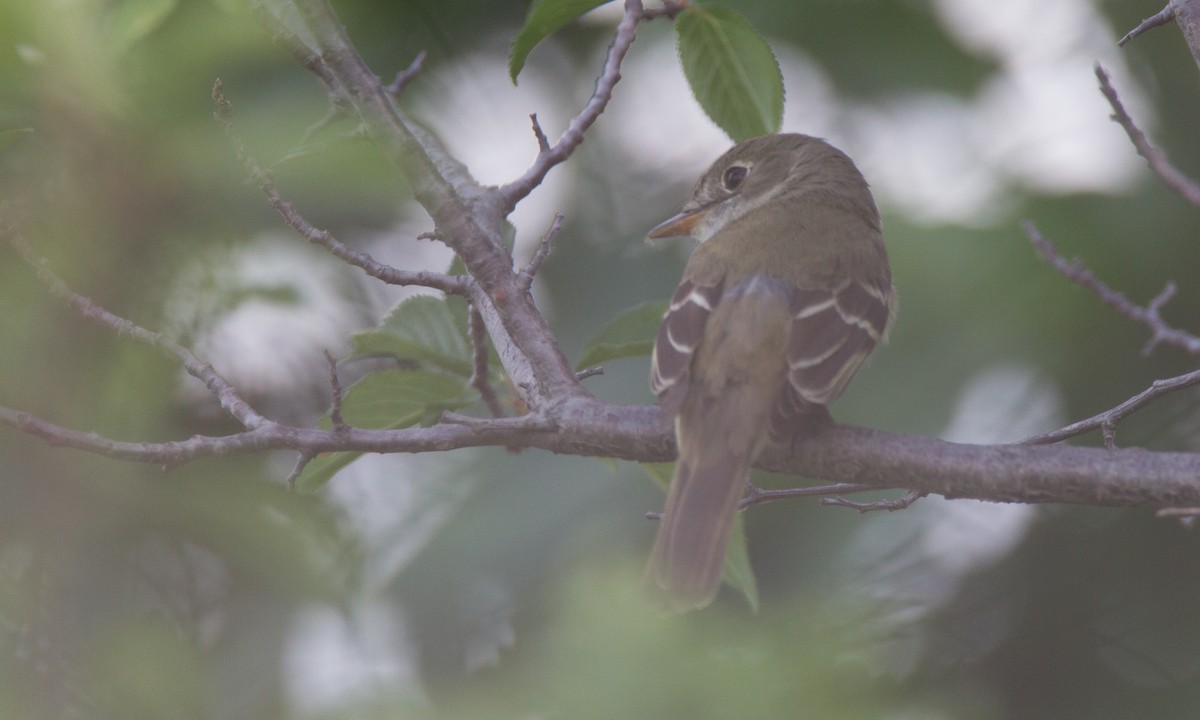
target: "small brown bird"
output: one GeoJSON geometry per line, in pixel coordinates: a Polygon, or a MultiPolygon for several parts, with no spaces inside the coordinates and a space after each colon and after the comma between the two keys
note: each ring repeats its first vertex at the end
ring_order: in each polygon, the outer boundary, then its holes
{"type": "Polygon", "coordinates": [[[897,307],[878,212],[866,181],[848,156],[820,139],[796,133],[751,138],[727,151],[704,174],[681,212],[650,231],[649,238],[692,235],[701,242],[691,257],[660,326],[653,353],[651,384],[667,417],[674,419],[679,458],[648,568],[648,580],[663,591],[670,606],[679,611],[707,606],[719,590],[730,533],[752,461],[769,440],[780,441],[829,418],[825,407],[840,395],[875,346],[885,340],[897,307]]]}

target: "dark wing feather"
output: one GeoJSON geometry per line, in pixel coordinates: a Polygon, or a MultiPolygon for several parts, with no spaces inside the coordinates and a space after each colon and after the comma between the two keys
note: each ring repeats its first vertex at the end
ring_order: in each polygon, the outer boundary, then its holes
{"type": "Polygon", "coordinates": [[[847,281],[832,289],[798,289],[793,293],[792,310],[793,317],[788,352],[788,384],[771,423],[772,436],[783,437],[785,429],[798,418],[830,403],[839,396],[875,346],[885,338],[892,315],[894,302],[889,283],[884,289],[868,281],[847,281]]]}
{"type": "Polygon", "coordinates": [[[697,285],[685,277],[676,290],[660,325],[652,356],[651,389],[658,396],[665,412],[671,417],[676,413],[686,391],[687,380],[693,354],[702,339],[705,325],[712,310],[720,300],[723,281],[711,286],[697,285]]]}

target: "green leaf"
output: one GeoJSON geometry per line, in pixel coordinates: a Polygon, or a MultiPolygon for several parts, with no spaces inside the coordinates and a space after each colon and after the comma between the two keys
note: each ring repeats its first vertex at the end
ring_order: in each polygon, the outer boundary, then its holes
{"type": "Polygon", "coordinates": [[[423,367],[438,369],[465,378],[469,377],[473,369],[470,344],[465,327],[464,303],[452,306],[447,299],[428,296],[417,296],[401,302],[377,328],[357,333],[352,336],[352,358],[390,355],[402,361],[414,362],[423,367]]]}
{"type": "Polygon", "coordinates": [[[660,323],[667,306],[667,302],[655,301],[641,304],[628,308],[617,315],[601,330],[589,344],[575,369],[579,370],[616,359],[649,355],[660,323]]]}
{"type": "Polygon", "coordinates": [[[529,54],[540,42],[581,15],[601,5],[605,4],[611,0],[533,0],[529,8],[524,26],[513,41],[510,49],[509,64],[510,77],[515,84],[529,54]]]}
{"type": "MultiPolygon", "coordinates": [[[[399,429],[432,419],[445,410],[451,410],[471,404],[475,398],[462,381],[441,373],[398,369],[368,375],[348,389],[343,398],[342,408],[343,420],[352,427],[375,429],[399,429]]],[[[359,452],[337,452],[320,456],[307,465],[296,480],[296,488],[303,492],[312,492],[321,487],[338,472],[363,454],[359,452]]],[[[319,424],[325,428],[333,427],[330,418],[326,415],[319,424]]]]}
{"type": "Polygon", "coordinates": [[[777,132],[781,127],[784,96],[782,77],[777,60],[766,42],[743,17],[727,7],[690,5],[677,19],[675,25],[681,63],[694,95],[709,117],[735,141],[777,132]]]}
{"type": "MultiPolygon", "coordinates": [[[[759,602],[756,580],[750,563],[744,525],[743,515],[740,511],[735,518],[723,570],[723,582],[738,591],[744,596],[754,612],[758,612],[759,602]]],[[[641,467],[666,493],[673,478],[675,463],[642,463],[641,467]]]]}

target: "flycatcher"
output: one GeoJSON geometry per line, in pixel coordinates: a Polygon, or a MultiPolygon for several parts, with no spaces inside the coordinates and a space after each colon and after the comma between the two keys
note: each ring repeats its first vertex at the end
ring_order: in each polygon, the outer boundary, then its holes
{"type": "Polygon", "coordinates": [[[660,326],[653,353],[651,383],[666,417],[674,419],[679,458],[650,560],[648,579],[663,591],[672,609],[685,610],[707,606],[719,588],[731,529],[752,462],[768,441],[786,441],[829,418],[826,406],[839,396],[876,345],[884,341],[897,308],[877,209],[867,183],[850,158],[821,139],[799,134],[781,134],[754,138],[732,147],[704,173],[681,212],[650,231],[649,238],[690,235],[701,241],[689,261],[660,326]]]}

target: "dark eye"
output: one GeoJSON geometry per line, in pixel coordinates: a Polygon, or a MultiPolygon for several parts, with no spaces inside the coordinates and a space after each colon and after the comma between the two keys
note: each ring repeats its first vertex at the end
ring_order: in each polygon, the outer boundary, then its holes
{"type": "Polygon", "coordinates": [[[736,190],[743,182],[749,171],[747,167],[734,165],[728,168],[723,175],[723,183],[727,190],[736,190]]]}

